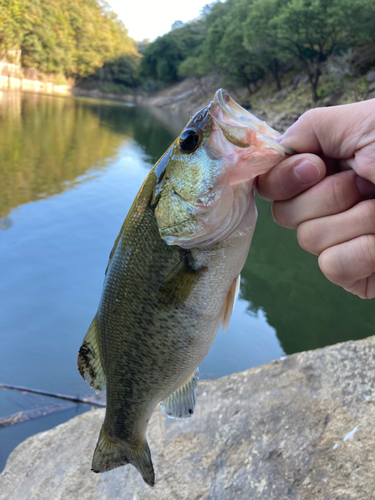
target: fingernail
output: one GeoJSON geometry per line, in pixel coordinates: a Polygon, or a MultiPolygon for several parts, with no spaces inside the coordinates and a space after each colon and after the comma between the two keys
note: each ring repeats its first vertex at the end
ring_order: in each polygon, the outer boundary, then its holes
{"type": "Polygon", "coordinates": [[[304,160],[293,168],[294,173],[299,181],[305,184],[310,184],[318,180],[320,176],[320,170],[316,165],[311,162],[304,160]]]}
{"type": "Polygon", "coordinates": [[[356,183],[359,191],[362,196],[370,198],[371,197],[375,195],[375,187],[373,183],[357,175],[356,179],[356,183]]]}

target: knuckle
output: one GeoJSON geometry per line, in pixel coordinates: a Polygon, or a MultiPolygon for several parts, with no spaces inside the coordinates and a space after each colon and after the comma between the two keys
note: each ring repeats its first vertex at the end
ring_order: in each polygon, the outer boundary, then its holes
{"type": "Polygon", "coordinates": [[[327,181],[331,183],[332,201],[332,211],[338,213],[345,211],[348,207],[348,204],[353,196],[352,183],[355,179],[355,172],[348,171],[340,174],[334,175],[327,178],[327,181]]]}
{"type": "Polygon", "coordinates": [[[358,207],[361,211],[361,218],[369,220],[370,224],[368,225],[370,226],[375,230],[375,200],[367,200],[360,203],[359,203],[358,207]]]}
{"type": "Polygon", "coordinates": [[[355,165],[355,170],[357,174],[361,177],[370,181],[374,183],[375,180],[374,173],[373,159],[375,154],[374,131],[372,130],[368,133],[364,134],[361,139],[362,145],[362,150],[359,156],[360,157],[356,157],[355,165]]]}
{"type": "Polygon", "coordinates": [[[309,221],[307,221],[300,224],[297,229],[297,237],[299,245],[306,251],[314,254],[318,253],[316,244],[317,240],[314,229],[314,224],[309,221]]]}
{"type": "Polygon", "coordinates": [[[322,109],[316,108],[312,108],[305,112],[299,119],[299,120],[308,122],[313,129],[315,125],[315,124],[320,121],[322,113],[322,109]]]}
{"type": "Polygon", "coordinates": [[[350,284],[367,277],[375,272],[375,235],[370,234],[359,237],[336,246],[330,247],[323,251],[320,255],[318,261],[320,269],[327,278],[334,283],[342,286],[350,284]]]}
{"type": "Polygon", "coordinates": [[[360,240],[361,246],[360,253],[366,265],[369,269],[375,270],[375,235],[369,234],[361,237],[360,240]]]}
{"type": "Polygon", "coordinates": [[[288,208],[289,205],[288,202],[279,202],[275,201],[273,205],[272,210],[273,217],[276,223],[284,227],[294,229],[298,227],[298,222],[295,221],[293,216],[288,208]]]}
{"type": "Polygon", "coordinates": [[[358,164],[357,162],[356,167],[356,172],[358,175],[359,176],[365,179],[371,179],[372,177],[373,171],[373,167],[366,164],[360,163],[358,164]]]}
{"type": "Polygon", "coordinates": [[[256,182],[256,188],[258,193],[261,198],[267,201],[270,201],[274,199],[272,177],[270,179],[270,172],[267,172],[267,173],[257,177],[256,182]]]}
{"type": "Polygon", "coordinates": [[[335,249],[331,247],[323,251],[320,255],[318,259],[318,263],[320,268],[322,272],[328,279],[334,283],[338,284],[345,280],[345,268],[341,259],[339,253],[335,252],[335,249]]]}

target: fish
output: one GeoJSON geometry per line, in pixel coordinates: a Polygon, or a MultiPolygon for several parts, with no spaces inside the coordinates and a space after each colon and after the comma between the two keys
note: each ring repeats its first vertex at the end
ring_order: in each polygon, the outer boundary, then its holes
{"type": "Polygon", "coordinates": [[[277,132],[237,104],[224,89],[219,89],[211,103],[193,116],[173,143],[148,174],[127,215],[109,257],[102,293],[97,312],[85,336],[78,355],[78,368],[82,376],[97,393],[106,387],[107,395],[106,413],[92,460],[92,471],[104,472],[130,463],[137,468],[143,479],[150,486],[155,485],[155,475],[146,435],[147,426],[152,414],[159,403],[164,414],[172,418],[189,418],[194,413],[199,365],[207,354],[220,326],[226,332],[240,285],[240,273],[246,261],[257,217],[254,190],[254,179],[294,152],[276,143],[277,132]]]}

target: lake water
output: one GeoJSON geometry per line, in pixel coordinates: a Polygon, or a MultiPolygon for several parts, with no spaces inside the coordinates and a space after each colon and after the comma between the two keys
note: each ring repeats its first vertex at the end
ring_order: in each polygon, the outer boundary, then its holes
{"type": "MultiPolygon", "coordinates": [[[[73,395],[88,395],[90,390],[77,371],[76,356],[84,335],[97,309],[109,253],[123,221],[139,188],[150,169],[178,134],[188,118],[156,109],[152,110],[112,102],[0,92],[0,339],[0,382],[73,395]]],[[[200,368],[200,378],[216,378],[262,364],[287,354],[369,336],[375,334],[375,309],[373,301],[362,301],[328,282],[319,271],[316,258],[301,250],[296,241],[295,232],[278,227],[272,219],[270,204],[258,199],[259,219],[252,246],[242,275],[240,296],[235,308],[228,331],[224,334],[220,330],[210,351],[200,368]]],[[[51,427],[88,408],[78,408],[0,430],[0,471],[14,446],[31,434],[51,427]]],[[[0,389],[0,418],[19,411],[55,403],[53,399],[0,389]]]]}

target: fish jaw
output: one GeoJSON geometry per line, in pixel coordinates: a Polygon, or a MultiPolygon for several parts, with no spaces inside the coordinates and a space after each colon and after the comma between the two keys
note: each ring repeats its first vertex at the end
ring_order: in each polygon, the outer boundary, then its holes
{"type": "Polygon", "coordinates": [[[224,89],[218,89],[210,106],[212,122],[212,132],[205,147],[212,154],[223,159],[227,164],[227,181],[232,185],[251,180],[266,172],[281,161],[294,153],[292,149],[284,147],[275,140],[281,134],[237,104],[224,89]]]}

